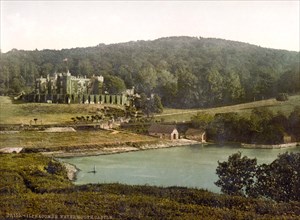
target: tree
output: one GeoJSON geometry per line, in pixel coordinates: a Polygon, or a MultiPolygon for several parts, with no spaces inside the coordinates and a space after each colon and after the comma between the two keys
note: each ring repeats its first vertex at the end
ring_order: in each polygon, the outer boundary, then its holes
{"type": "Polygon", "coordinates": [[[283,138],[285,130],[285,123],[286,123],[284,115],[278,114],[275,117],[272,111],[266,108],[257,108],[252,110],[249,122],[250,124],[250,129],[252,132],[251,142],[253,143],[268,144],[278,144],[282,143],[283,138]]]}
{"type": "Polygon", "coordinates": [[[291,65],[290,70],[287,71],[283,73],[278,81],[278,87],[281,92],[290,93],[295,93],[295,92],[300,90],[300,66],[299,59],[295,64],[291,65]]]}
{"type": "Polygon", "coordinates": [[[185,69],[184,69],[179,73],[178,80],[178,94],[177,92],[178,97],[179,105],[185,107],[183,108],[188,108],[197,106],[198,98],[198,94],[196,89],[197,87],[197,77],[192,74],[192,73],[185,69]]]}
{"type": "Polygon", "coordinates": [[[135,82],[137,90],[140,92],[146,93],[146,94],[150,95],[153,91],[154,89],[157,85],[157,77],[156,70],[150,65],[146,65],[146,66],[142,68],[138,74],[137,74],[135,82]]]}
{"type": "Polygon", "coordinates": [[[54,69],[54,66],[50,63],[44,63],[41,67],[41,73],[45,78],[48,74],[52,74],[54,69]]]}
{"type": "Polygon", "coordinates": [[[257,162],[256,159],[250,159],[246,157],[242,158],[240,152],[229,156],[228,161],[222,162],[218,162],[218,166],[216,171],[220,179],[215,184],[220,187],[222,192],[231,195],[240,195],[254,197],[268,198],[279,202],[300,201],[300,153],[288,153],[280,154],[271,164],[264,164],[257,166],[257,162]]]}
{"type": "Polygon", "coordinates": [[[9,79],[9,71],[7,67],[2,64],[2,63],[1,61],[0,70],[0,95],[2,95],[8,92],[10,84],[9,79]]]}
{"type": "Polygon", "coordinates": [[[213,120],[213,116],[211,114],[200,112],[197,113],[197,114],[191,117],[191,119],[193,127],[197,128],[201,128],[204,129],[208,127],[209,123],[211,123],[213,120]]]}
{"type": "Polygon", "coordinates": [[[259,166],[257,171],[256,178],[257,178],[254,190],[250,195],[258,197],[265,197],[270,198],[276,201],[286,201],[284,202],[293,201],[300,201],[300,153],[290,153],[286,152],[286,153],[278,155],[277,159],[268,165],[264,164],[259,166]]]}
{"type": "Polygon", "coordinates": [[[300,140],[300,106],[296,106],[294,109],[294,110],[290,115],[288,119],[288,128],[289,132],[295,136],[298,141],[300,140]]]}
{"type": "Polygon", "coordinates": [[[273,117],[273,112],[270,110],[266,108],[254,108],[251,113],[250,117],[251,127],[252,130],[258,132],[262,132],[266,127],[269,123],[273,117]]]}
{"type": "Polygon", "coordinates": [[[279,101],[287,101],[288,99],[288,94],[286,93],[278,93],[276,97],[276,100],[279,101]]]}
{"type": "Polygon", "coordinates": [[[255,75],[254,79],[253,80],[253,89],[254,97],[256,97],[259,99],[263,99],[275,96],[276,93],[275,88],[275,77],[271,71],[263,70],[258,70],[258,71],[255,75]]]}
{"type": "Polygon", "coordinates": [[[163,111],[163,106],[161,102],[161,99],[156,93],[153,97],[153,106],[152,111],[155,113],[162,113],[163,111]]]}
{"type": "Polygon", "coordinates": [[[13,78],[11,85],[11,89],[16,93],[20,93],[24,87],[24,83],[22,79],[15,77],[17,78],[13,78]]]}
{"type": "Polygon", "coordinates": [[[225,103],[235,102],[239,101],[244,97],[245,93],[243,88],[241,84],[239,75],[236,72],[232,71],[234,72],[230,72],[228,76],[224,80],[226,84],[225,89],[224,95],[225,103]]]}
{"type": "Polygon", "coordinates": [[[238,141],[239,135],[239,129],[240,117],[237,113],[231,112],[227,112],[229,113],[220,113],[215,115],[214,119],[210,124],[209,122],[208,131],[207,129],[208,133],[207,135],[211,138],[220,143],[231,141],[238,141]]]}
{"type": "Polygon", "coordinates": [[[139,98],[135,100],[135,107],[139,110],[140,110],[149,117],[150,114],[155,113],[161,113],[163,112],[163,108],[160,97],[159,96],[155,94],[152,96],[148,98],[145,93],[142,93],[139,98]]]}
{"type": "Polygon", "coordinates": [[[120,78],[116,76],[107,75],[104,79],[104,85],[105,91],[106,91],[111,94],[119,94],[125,91],[126,89],[126,87],[124,81],[120,78]]]}
{"type": "Polygon", "coordinates": [[[221,100],[223,95],[222,91],[223,83],[223,79],[221,75],[218,70],[214,68],[214,69],[209,70],[206,76],[206,80],[208,85],[208,89],[207,91],[210,97],[210,104],[220,103],[221,100]]]}
{"type": "Polygon", "coordinates": [[[88,76],[88,77],[92,76],[93,72],[93,66],[91,64],[89,59],[82,59],[84,60],[80,60],[78,64],[79,70],[79,75],[84,76],[88,76]]]}
{"type": "Polygon", "coordinates": [[[242,157],[240,152],[239,152],[229,156],[228,161],[220,162],[218,160],[218,166],[216,170],[216,173],[220,179],[214,183],[220,187],[222,192],[231,195],[237,195],[244,196],[251,192],[254,183],[256,170],[257,170],[257,162],[256,158],[254,159],[250,159],[246,156],[242,157]]]}
{"type": "Polygon", "coordinates": [[[178,103],[177,99],[178,89],[177,81],[175,82],[168,82],[159,89],[161,90],[158,91],[161,96],[162,102],[164,105],[165,106],[174,106],[178,103]]]}

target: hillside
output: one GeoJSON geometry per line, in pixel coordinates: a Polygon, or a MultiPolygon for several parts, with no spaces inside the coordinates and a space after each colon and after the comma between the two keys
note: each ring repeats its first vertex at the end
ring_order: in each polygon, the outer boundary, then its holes
{"type": "Polygon", "coordinates": [[[273,97],[279,92],[295,93],[300,91],[299,52],[295,52],[263,48],[245,43],[211,38],[185,37],[171,37],[148,41],[141,41],[107,45],[101,44],[94,47],[57,50],[28,51],[16,50],[1,54],[0,94],[8,94],[17,93],[23,90],[30,92],[34,86],[34,79],[42,75],[52,74],[56,71],[65,71],[67,67],[73,75],[90,77],[94,74],[103,76],[114,75],[123,80],[128,88],[135,86],[138,93],[157,93],[162,99],[164,105],[170,107],[189,108],[217,106],[264,99],[273,97]],[[67,58],[67,62],[62,61],[67,58]]]}
{"type": "Polygon", "coordinates": [[[0,219],[7,219],[127,219],[299,219],[300,210],[299,202],[283,202],[277,203],[270,200],[257,199],[216,194],[205,190],[197,189],[191,189],[180,187],[171,187],[167,188],[148,186],[133,186],[117,184],[75,185],[67,179],[67,173],[63,165],[51,158],[43,156],[39,154],[0,154],[0,219]]]}
{"type": "Polygon", "coordinates": [[[300,106],[300,95],[294,95],[289,97],[289,100],[284,102],[278,101],[275,99],[270,99],[239,104],[212,108],[192,109],[174,109],[168,108],[163,110],[165,111],[161,114],[158,114],[154,116],[157,119],[161,119],[166,122],[171,122],[178,121],[176,122],[186,121],[190,121],[191,117],[199,113],[205,113],[213,115],[220,113],[224,113],[235,112],[241,115],[245,116],[249,116],[251,112],[254,108],[265,108],[271,110],[275,115],[279,111],[283,113],[286,117],[293,111],[296,106],[300,106]]]}
{"type": "MultiPolygon", "coordinates": [[[[0,124],[29,124],[30,121],[37,117],[39,122],[45,125],[50,124],[59,124],[72,122],[71,118],[78,116],[95,114],[98,110],[103,108],[103,105],[94,105],[74,104],[70,105],[66,104],[57,104],[35,103],[25,103],[13,104],[10,98],[6,96],[0,96],[0,107],[1,111],[0,118],[0,124]]],[[[166,122],[174,122],[189,121],[193,115],[195,115],[199,112],[207,113],[213,115],[217,113],[221,113],[236,112],[245,115],[249,115],[252,109],[259,107],[267,108],[271,110],[275,113],[279,111],[283,112],[287,116],[293,111],[296,106],[300,106],[300,95],[289,96],[289,100],[284,102],[277,101],[274,99],[270,99],[258,101],[220,107],[210,108],[188,109],[179,109],[165,108],[163,113],[154,115],[155,119],[162,119],[166,122]]],[[[111,105],[113,107],[117,107],[112,105],[111,105]]]]}

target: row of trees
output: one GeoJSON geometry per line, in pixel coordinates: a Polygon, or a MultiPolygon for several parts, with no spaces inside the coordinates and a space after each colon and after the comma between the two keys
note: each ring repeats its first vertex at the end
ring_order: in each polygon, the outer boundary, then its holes
{"type": "Polygon", "coordinates": [[[149,41],[142,41],[108,45],[99,45],[95,47],[58,50],[26,51],[13,50],[6,53],[1,53],[0,78],[0,94],[18,93],[23,90],[30,91],[33,87],[35,77],[65,70],[64,58],[68,58],[67,66],[72,74],[90,77],[94,74],[105,76],[106,90],[112,93],[118,92],[126,87],[130,88],[134,85],[138,93],[145,93],[148,97],[152,93],[156,93],[161,97],[163,105],[171,107],[178,107],[183,108],[212,106],[273,97],[279,92],[295,93],[300,91],[299,53],[279,50],[267,49],[243,43],[223,40],[192,37],[172,37],[149,41]]]}
{"type": "Polygon", "coordinates": [[[215,183],[217,186],[221,187],[222,192],[230,195],[234,195],[256,197],[269,198],[278,201],[300,201],[300,153],[286,153],[278,155],[277,159],[269,164],[258,165],[256,159],[251,159],[246,156],[242,156],[240,152],[239,152],[229,156],[228,161],[218,162],[218,166],[216,172],[219,178],[215,183]]]}
{"type": "Polygon", "coordinates": [[[199,128],[206,128],[208,138],[217,142],[237,142],[263,144],[278,144],[283,143],[283,139],[286,134],[291,135],[295,140],[300,140],[300,106],[296,106],[295,108],[287,118],[283,113],[279,112],[275,114],[270,110],[266,108],[257,108],[253,109],[249,117],[242,116],[237,113],[227,113],[217,114],[214,116],[207,114],[199,113],[191,118],[194,127],[199,128]]]}

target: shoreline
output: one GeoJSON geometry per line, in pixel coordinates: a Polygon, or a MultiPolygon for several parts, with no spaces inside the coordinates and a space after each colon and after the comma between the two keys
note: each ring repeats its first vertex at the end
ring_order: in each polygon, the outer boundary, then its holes
{"type": "Polygon", "coordinates": [[[197,141],[185,139],[179,139],[175,141],[166,141],[166,140],[159,142],[156,144],[145,144],[138,147],[127,146],[115,147],[109,147],[97,150],[91,151],[90,150],[73,152],[62,152],[64,151],[56,152],[46,152],[42,153],[43,155],[56,157],[55,158],[61,163],[62,163],[65,168],[67,172],[67,176],[69,180],[74,181],[76,180],[77,173],[81,170],[74,165],[60,160],[60,158],[84,157],[89,156],[107,155],[112,154],[125,153],[129,152],[149,150],[154,149],[158,149],[169,148],[173,147],[189,145],[205,144],[207,143],[202,143],[197,141]]]}
{"type": "Polygon", "coordinates": [[[294,143],[280,144],[267,145],[265,144],[249,144],[241,143],[241,147],[247,149],[284,149],[300,146],[300,143],[296,142],[292,142],[294,143]]]}
{"type": "Polygon", "coordinates": [[[65,168],[67,172],[67,176],[69,180],[74,181],[76,180],[77,173],[81,170],[74,165],[69,163],[67,163],[63,161],[59,160],[59,161],[65,168]]]}
{"type": "Polygon", "coordinates": [[[58,158],[66,158],[79,157],[92,156],[105,155],[123,153],[138,151],[154,149],[168,148],[172,147],[188,145],[206,144],[208,143],[202,143],[197,141],[185,139],[179,139],[177,140],[162,140],[156,143],[143,143],[140,145],[136,144],[136,146],[124,145],[118,145],[118,144],[111,146],[103,147],[99,149],[97,148],[82,149],[82,150],[78,149],[70,151],[71,152],[63,151],[59,151],[41,152],[42,154],[46,156],[50,156],[58,158]]]}

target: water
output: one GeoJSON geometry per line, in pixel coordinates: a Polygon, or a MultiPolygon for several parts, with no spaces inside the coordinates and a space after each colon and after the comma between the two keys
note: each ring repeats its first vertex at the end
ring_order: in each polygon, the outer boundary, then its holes
{"type": "Polygon", "coordinates": [[[226,161],[230,155],[239,151],[245,156],[252,158],[256,157],[259,164],[264,163],[269,163],[276,159],[278,154],[288,152],[300,152],[300,148],[298,147],[287,149],[245,149],[232,146],[225,146],[221,147],[216,145],[193,145],[191,146],[177,147],[125,153],[108,155],[70,158],[61,160],[76,165],[80,170],[77,175],[77,179],[74,184],[99,183],[121,183],[133,185],[141,185],[170,186],[180,186],[207,189],[214,192],[221,192],[214,182],[218,179],[215,173],[217,166],[217,161],[226,161]],[[96,173],[90,173],[96,166],[96,173]]]}

